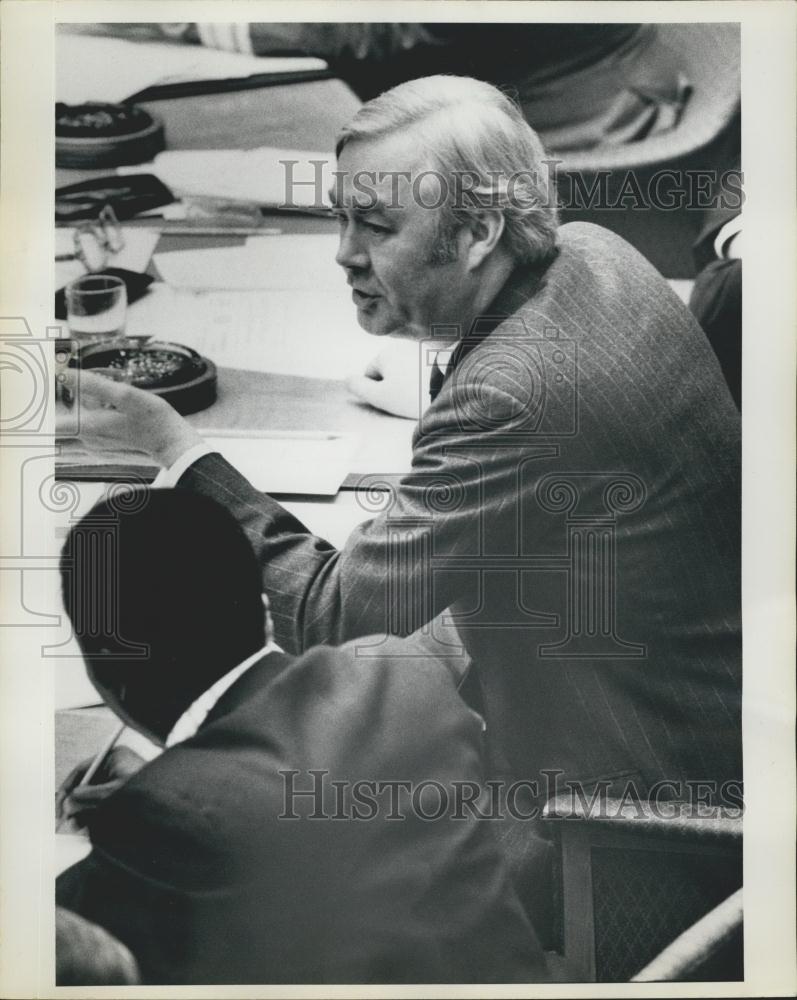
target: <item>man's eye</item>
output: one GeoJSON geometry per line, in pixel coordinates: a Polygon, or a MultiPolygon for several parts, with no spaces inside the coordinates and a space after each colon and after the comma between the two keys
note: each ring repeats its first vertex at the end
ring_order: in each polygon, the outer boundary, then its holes
{"type": "Polygon", "coordinates": [[[388,227],[371,222],[365,221],[363,223],[364,227],[370,231],[375,233],[384,234],[390,232],[390,230],[388,227]]]}

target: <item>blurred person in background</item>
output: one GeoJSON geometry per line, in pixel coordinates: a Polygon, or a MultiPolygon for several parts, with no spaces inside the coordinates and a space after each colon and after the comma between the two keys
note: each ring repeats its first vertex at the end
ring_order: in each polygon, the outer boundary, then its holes
{"type": "Polygon", "coordinates": [[[135,38],[180,41],[241,53],[269,56],[307,54],[325,59],[331,70],[365,101],[406,80],[437,74],[456,74],[484,80],[511,92],[550,153],[564,153],[631,144],[674,129],[691,93],[688,65],[681,55],[665,43],[656,24],[458,23],[192,23],[180,23],[124,23],[83,25],[78,29],[135,38]]]}

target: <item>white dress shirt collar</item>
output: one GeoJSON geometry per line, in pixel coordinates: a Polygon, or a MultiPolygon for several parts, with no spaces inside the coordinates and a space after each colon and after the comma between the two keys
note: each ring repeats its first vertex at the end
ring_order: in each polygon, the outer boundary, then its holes
{"type": "Polygon", "coordinates": [[[230,687],[250,668],[271,652],[283,652],[275,642],[270,642],[219,679],[190,705],[177,721],[167,737],[165,747],[169,748],[194,736],[207,716],[230,687]]]}
{"type": "Polygon", "coordinates": [[[449,363],[454,352],[454,348],[450,347],[446,347],[438,350],[436,354],[434,363],[438,370],[445,376],[449,363]]]}

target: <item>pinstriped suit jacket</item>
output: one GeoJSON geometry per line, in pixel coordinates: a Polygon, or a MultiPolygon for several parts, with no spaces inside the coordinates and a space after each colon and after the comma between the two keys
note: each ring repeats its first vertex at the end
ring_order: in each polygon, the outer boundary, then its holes
{"type": "MultiPolygon", "coordinates": [[[[539,782],[532,792],[543,798],[552,792],[550,771],[581,783],[629,778],[643,795],[662,779],[675,783],[673,794],[684,794],[685,780],[741,780],[740,420],[709,344],[691,315],[647,261],[619,237],[593,225],[574,223],[561,227],[558,257],[541,273],[515,272],[494,303],[490,317],[463,342],[440,394],[421,418],[414,440],[413,466],[375,518],[355,530],[341,551],[314,537],[275,501],[257,492],[218,455],[206,456],[189,469],[179,484],[225,503],[248,532],[262,563],[279,642],[290,651],[377,633],[410,633],[444,609],[472,658],[481,692],[494,774],[539,782]]],[[[442,632],[456,642],[453,627],[442,632]]]]}

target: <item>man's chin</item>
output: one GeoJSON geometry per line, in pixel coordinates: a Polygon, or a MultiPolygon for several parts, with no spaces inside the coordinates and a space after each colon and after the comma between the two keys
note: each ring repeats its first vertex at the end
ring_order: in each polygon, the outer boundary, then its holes
{"type": "Polygon", "coordinates": [[[357,320],[360,327],[370,334],[377,336],[407,336],[404,325],[393,317],[380,315],[380,309],[369,309],[357,308],[357,320]]]}

